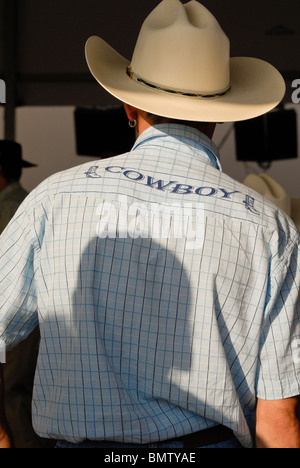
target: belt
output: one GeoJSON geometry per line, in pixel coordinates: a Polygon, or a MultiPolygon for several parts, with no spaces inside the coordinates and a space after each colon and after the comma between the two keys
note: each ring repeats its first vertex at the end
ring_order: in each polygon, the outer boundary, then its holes
{"type": "MultiPolygon", "coordinates": [[[[183,442],[183,448],[199,448],[212,445],[230,440],[234,438],[234,435],[232,430],[222,425],[218,425],[211,428],[176,438],[169,439],[163,443],[174,442],[183,442]]],[[[63,441],[58,441],[57,448],[69,448],[69,446],[80,446],[82,445],[87,448],[90,446],[93,448],[98,445],[102,447],[102,448],[106,447],[104,440],[96,441],[85,440],[84,442],[78,444],[66,443],[68,447],[65,446],[63,441]]],[[[117,447],[113,441],[107,441],[107,447],[111,445],[117,448],[117,447]]],[[[132,444],[126,444],[126,447],[130,447],[132,444]]],[[[141,445],[141,448],[145,448],[145,445],[141,445]]],[[[135,444],[133,447],[137,447],[135,444]]]]}
{"type": "Polygon", "coordinates": [[[234,435],[232,430],[222,425],[218,425],[211,428],[180,437],[169,440],[167,440],[171,442],[178,441],[183,442],[183,448],[199,448],[227,441],[233,439],[234,435]]]}

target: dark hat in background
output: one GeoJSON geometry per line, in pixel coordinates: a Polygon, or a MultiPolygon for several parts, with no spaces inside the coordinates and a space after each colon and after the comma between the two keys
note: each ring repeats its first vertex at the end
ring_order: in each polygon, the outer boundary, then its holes
{"type": "Polygon", "coordinates": [[[13,141],[7,140],[0,140],[0,165],[17,165],[24,168],[35,167],[38,165],[23,160],[22,155],[22,148],[20,144],[13,141]]]}

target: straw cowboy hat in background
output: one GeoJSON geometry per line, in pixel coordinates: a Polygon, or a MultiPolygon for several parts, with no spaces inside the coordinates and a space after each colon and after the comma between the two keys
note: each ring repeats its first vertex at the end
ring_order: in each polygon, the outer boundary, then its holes
{"type": "Polygon", "coordinates": [[[157,115],[180,120],[211,122],[231,122],[253,118],[268,112],[279,104],[285,94],[285,83],[279,72],[271,65],[259,59],[243,57],[230,58],[230,42],[214,16],[201,4],[194,0],[184,4],[179,0],[163,0],[146,19],[141,29],[131,61],[123,57],[102,39],[96,36],[89,38],[86,45],[86,59],[91,72],[101,86],[118,99],[137,108],[157,115]]]}
{"type": "Polygon", "coordinates": [[[270,176],[264,173],[258,175],[252,174],[248,175],[243,182],[245,185],[259,193],[272,202],[286,213],[290,217],[291,217],[300,232],[300,200],[291,198],[283,187],[270,176]]]}

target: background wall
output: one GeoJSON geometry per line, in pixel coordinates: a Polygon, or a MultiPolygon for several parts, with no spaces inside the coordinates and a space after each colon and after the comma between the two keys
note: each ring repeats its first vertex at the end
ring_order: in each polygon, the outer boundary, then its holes
{"type": "MultiPolygon", "coordinates": [[[[161,0],[58,0],[0,0],[0,79],[5,79],[7,85],[6,126],[4,133],[4,106],[0,106],[0,136],[13,135],[23,146],[24,157],[38,164],[37,168],[24,170],[22,182],[27,190],[31,190],[50,174],[95,159],[76,156],[74,118],[74,106],[103,105],[112,104],[110,96],[101,89],[88,71],[83,52],[86,39],[93,34],[100,35],[124,56],[130,58],[142,21],[161,0]]],[[[286,79],[287,91],[284,101],[287,108],[291,106],[292,81],[300,78],[300,0],[252,0],[247,2],[238,0],[202,0],[203,4],[216,16],[231,41],[231,56],[254,56],[268,61],[278,68],[286,79]]],[[[236,160],[234,132],[231,124],[223,124],[217,130],[214,140],[221,148],[221,160],[224,171],[241,182],[249,172],[259,173],[263,170],[255,163],[244,163],[236,160]]],[[[274,162],[267,172],[284,185],[293,197],[300,198],[299,176],[300,172],[300,159],[274,162]]],[[[294,105],[298,115],[298,140],[300,133],[300,105],[294,105]]]]}
{"type": "MultiPolygon", "coordinates": [[[[249,173],[253,173],[257,174],[262,172],[266,172],[281,184],[293,198],[300,198],[300,161],[299,157],[300,153],[300,105],[286,104],[285,109],[295,109],[297,117],[298,131],[298,159],[293,159],[281,160],[273,162],[268,170],[263,170],[256,162],[245,162],[237,161],[236,157],[235,142],[235,133],[233,129],[230,134],[224,145],[220,150],[222,167],[223,171],[239,181],[242,182],[249,173]]],[[[222,142],[224,137],[231,127],[225,124],[218,127],[215,135],[214,140],[217,145],[222,142]]]]}
{"type": "Polygon", "coordinates": [[[22,142],[23,152],[23,158],[38,165],[38,168],[29,168],[23,170],[22,181],[23,186],[28,190],[32,189],[48,176],[54,173],[83,163],[96,158],[89,158],[76,155],[76,145],[74,115],[75,107],[22,107],[17,110],[16,141],[22,142]]]}
{"type": "MultiPolygon", "coordinates": [[[[74,106],[65,107],[21,107],[17,109],[17,133],[16,140],[22,143],[23,149],[23,157],[34,163],[38,164],[38,168],[24,169],[22,179],[22,183],[27,190],[31,190],[39,184],[43,179],[56,172],[96,159],[76,155],[76,144],[74,118],[74,106]]],[[[223,124],[218,126],[214,138],[215,143],[220,146],[221,161],[224,172],[242,182],[248,173],[259,173],[263,171],[257,163],[253,162],[244,163],[236,160],[235,141],[235,134],[232,124],[223,124]]],[[[285,187],[291,196],[295,198],[300,198],[300,162],[299,158],[273,162],[267,172],[285,187]]],[[[285,108],[293,108],[297,111],[298,127],[298,153],[300,149],[300,105],[287,104],[285,108]]],[[[0,136],[3,135],[3,106],[0,110],[0,136]]]]}
{"type": "Polygon", "coordinates": [[[4,106],[0,106],[0,138],[4,138],[4,106]]]}

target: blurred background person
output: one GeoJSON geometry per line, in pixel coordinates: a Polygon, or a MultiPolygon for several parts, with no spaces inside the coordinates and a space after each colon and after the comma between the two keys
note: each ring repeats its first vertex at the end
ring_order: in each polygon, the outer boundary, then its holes
{"type": "MultiPolygon", "coordinates": [[[[3,368],[5,388],[5,412],[12,434],[13,442],[15,448],[38,448],[42,447],[42,440],[37,436],[32,427],[31,413],[32,390],[40,337],[39,330],[37,327],[32,334],[24,341],[11,351],[6,353],[6,363],[3,368]]],[[[36,167],[36,165],[22,159],[22,146],[16,142],[7,140],[0,140],[0,234],[4,230],[7,225],[28,193],[22,186],[20,182],[23,168],[29,168],[36,167]]]]}
{"type": "Polygon", "coordinates": [[[36,165],[22,159],[22,149],[21,145],[13,141],[5,140],[1,140],[0,143],[0,235],[17,210],[22,201],[25,199],[28,193],[22,186],[20,182],[23,168],[35,167],[36,165]]]}

